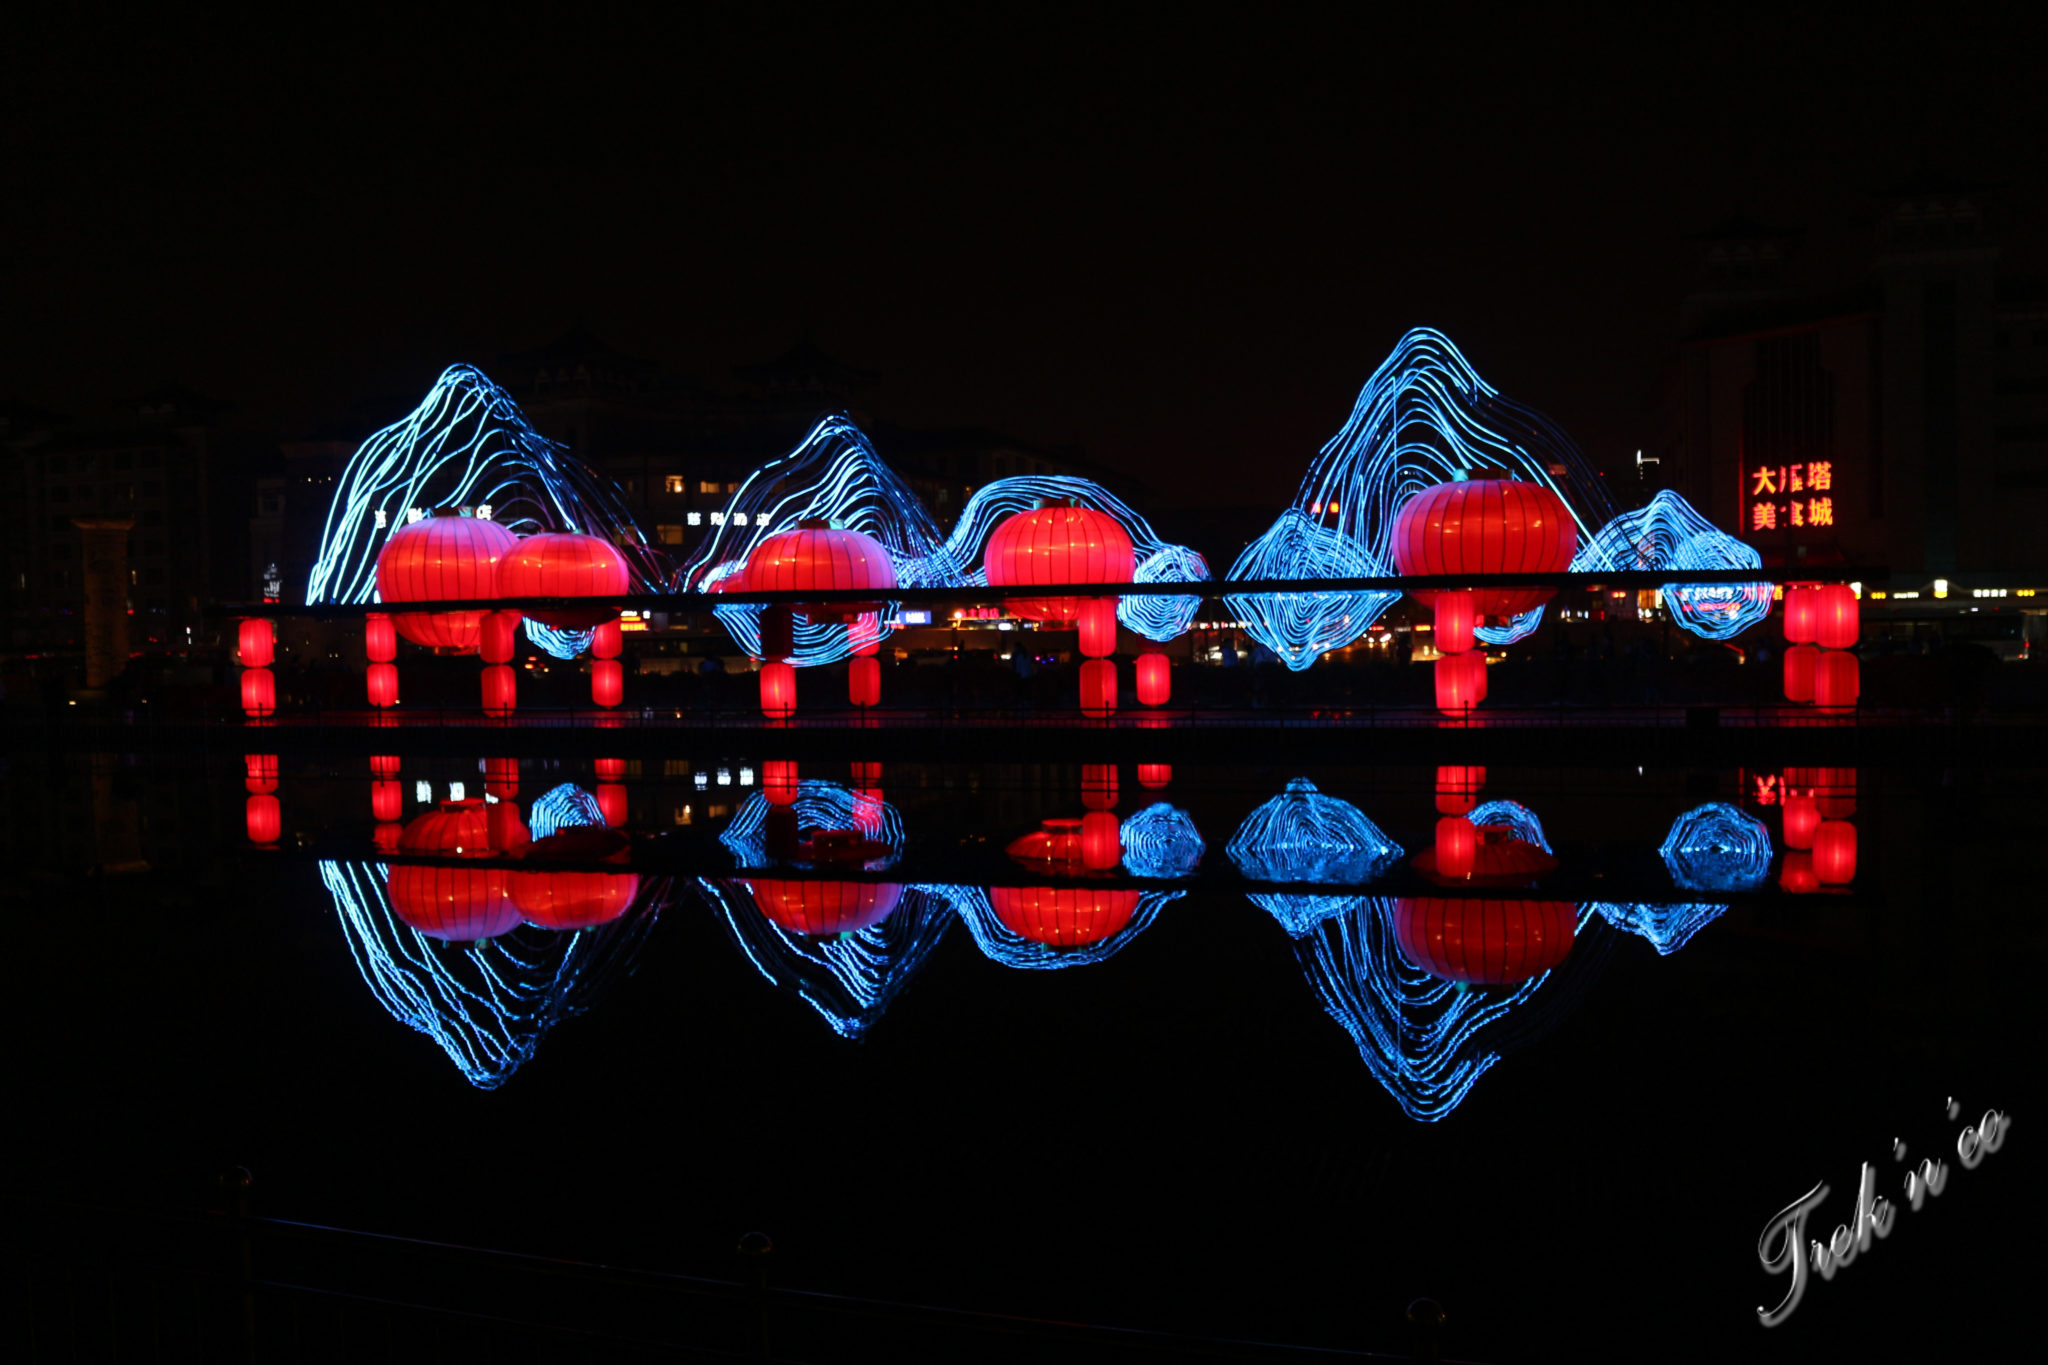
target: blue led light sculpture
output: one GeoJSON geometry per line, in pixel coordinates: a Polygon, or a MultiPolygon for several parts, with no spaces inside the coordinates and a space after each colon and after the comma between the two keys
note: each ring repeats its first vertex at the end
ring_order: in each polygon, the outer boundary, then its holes
{"type": "Polygon", "coordinates": [[[987,889],[977,886],[922,884],[912,889],[942,897],[968,928],[982,954],[1002,966],[1027,970],[1048,970],[1098,964],[1115,955],[1149,927],[1165,905],[1184,896],[1182,890],[1141,892],[1130,919],[1122,928],[1094,943],[1064,947],[1054,946],[1023,938],[1001,922],[992,904],[987,889]]]}
{"type": "Polygon", "coordinates": [[[531,837],[537,840],[548,837],[564,829],[580,827],[605,828],[606,820],[595,796],[573,783],[562,783],[538,798],[532,804],[528,823],[531,837]]]}
{"type": "MultiPolygon", "coordinates": [[[[1664,569],[1687,572],[1762,568],[1762,557],[1754,548],[1713,526],[1679,495],[1667,489],[1656,494],[1646,508],[1614,517],[1589,541],[1583,542],[1571,565],[1573,572],[1655,571],[1664,569]]],[[[1666,585],[1661,592],[1674,620],[1694,635],[1713,640],[1729,639],[1768,617],[1773,602],[1773,586],[1769,581],[1718,585],[1666,585]]]]}
{"type": "MultiPolygon", "coordinates": [[[[1306,777],[1289,780],[1285,791],[1254,810],[1237,830],[1225,851],[1246,877],[1259,881],[1321,883],[1350,887],[1366,887],[1402,856],[1403,850],[1352,804],[1323,794],[1306,777]]],[[[1320,919],[1350,910],[1360,898],[1295,893],[1252,894],[1252,901],[1274,916],[1293,937],[1306,932],[1320,919]]]]}
{"type": "Polygon", "coordinates": [[[429,512],[436,507],[490,508],[490,517],[520,536],[546,531],[580,531],[609,539],[626,559],[637,591],[660,591],[669,576],[669,562],[643,535],[614,483],[535,431],[512,399],[474,367],[456,366],[445,371],[413,414],[371,436],[354,454],[340,477],[308,583],[307,604],[374,602],[375,563],[386,540],[414,511],[429,512]]]}
{"type": "Polygon", "coordinates": [[[1443,981],[1410,963],[1398,947],[1392,900],[1354,897],[1339,913],[1327,914],[1294,944],[1297,959],[1324,1008],[1350,1035],[1369,1071],[1410,1118],[1428,1123],[1443,1119],[1465,1099],[1475,1083],[1513,1047],[1529,1043],[1575,1003],[1604,960],[1608,944],[1593,928],[1606,922],[1582,908],[1571,956],[1564,965],[1512,986],[1471,987],[1443,981]]]}
{"type": "Polygon", "coordinates": [[[1659,851],[1677,887],[1689,890],[1732,892],[1753,890],[1767,879],[1773,858],[1773,846],[1765,825],[1732,805],[1715,801],[1697,807],[1678,816],[1659,851]]]}
{"type": "MultiPolygon", "coordinates": [[[[1231,594],[1224,599],[1233,618],[1245,622],[1246,632],[1275,654],[1290,670],[1303,671],[1329,650],[1341,648],[1360,637],[1401,594],[1396,591],[1305,591],[1299,593],[1231,594]]],[[[1313,580],[1380,576],[1387,571],[1342,531],[1319,525],[1302,512],[1290,508],[1258,539],[1242,552],[1226,576],[1228,580],[1286,579],[1313,580]]]]}
{"type": "Polygon", "coordinates": [[[1589,907],[1619,929],[1638,935],[1651,943],[1659,955],[1669,955],[1684,947],[1697,932],[1726,912],[1727,904],[1626,904],[1598,903],[1589,907]]]}
{"type": "Polygon", "coordinates": [[[1119,831],[1125,869],[1138,876],[1166,878],[1184,877],[1194,872],[1205,850],[1205,845],[1188,814],[1168,803],[1158,802],[1141,810],[1122,822],[1119,831]]]}
{"type": "Polygon", "coordinates": [[[1478,805],[1465,817],[1476,826],[1507,826],[1515,837],[1548,853],[1552,853],[1539,818],[1527,808],[1512,800],[1495,800],[1478,805]]]}
{"type": "MultiPolygon", "coordinates": [[[[881,871],[894,864],[902,855],[906,836],[901,816],[892,805],[836,783],[808,778],[799,782],[796,796],[788,808],[794,811],[798,839],[823,831],[859,831],[867,843],[856,863],[866,871],[881,871]]],[[[738,869],[765,870],[797,859],[776,859],[767,848],[767,823],[776,806],[758,791],[746,798],[719,839],[733,853],[738,869]]]]}

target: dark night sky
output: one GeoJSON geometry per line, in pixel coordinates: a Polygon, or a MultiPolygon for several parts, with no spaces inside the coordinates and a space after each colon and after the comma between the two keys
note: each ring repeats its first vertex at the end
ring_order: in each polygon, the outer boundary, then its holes
{"type": "Polygon", "coordinates": [[[770,356],[805,335],[885,379],[871,406],[897,421],[994,423],[1046,444],[1077,439],[1102,462],[1168,484],[1192,471],[1207,480],[1178,501],[1284,496],[1401,329],[1442,326],[1499,388],[1554,415],[1603,461],[1650,442],[1698,232],[1734,211],[1807,229],[1800,269],[1809,284],[1854,282],[1867,264],[1878,188],[1923,169],[2000,183],[1987,202],[2011,268],[2039,273],[2048,215],[2040,22],[2028,8],[1842,20],[1704,6],[1653,31],[1566,9],[1504,23],[1464,9],[1389,26],[1378,7],[1116,21],[1078,12],[961,7],[879,29],[870,15],[689,7],[661,29],[629,28],[564,7],[547,23],[418,22],[367,31],[353,10],[293,31],[18,27],[6,79],[2,399],[79,411],[172,383],[229,400],[282,430],[421,393],[442,365],[537,345],[574,326],[689,373],[770,356]]]}

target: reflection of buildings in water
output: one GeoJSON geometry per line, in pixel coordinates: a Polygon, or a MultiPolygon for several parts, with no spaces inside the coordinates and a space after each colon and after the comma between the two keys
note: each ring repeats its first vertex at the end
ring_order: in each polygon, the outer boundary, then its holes
{"type": "MultiPolygon", "coordinates": [[[[1404,852],[1352,804],[1323,794],[1305,777],[1290,780],[1285,791],[1250,813],[1225,850],[1244,875],[1252,880],[1362,886],[1371,883],[1404,852]]],[[[1307,894],[1252,894],[1251,900],[1276,918],[1292,937],[1301,937],[1321,919],[1351,910],[1361,898],[1307,894]]]]}
{"type": "Polygon", "coordinates": [[[1577,912],[1569,960],[1511,985],[1477,986],[1445,980],[1409,960],[1399,941],[1397,902],[1383,898],[1335,897],[1342,908],[1325,914],[1295,942],[1296,957],[1327,1012],[1350,1033],[1368,1069],[1412,1119],[1438,1121],[1456,1108],[1473,1086],[1510,1048],[1530,1042],[1574,1004],[1603,962],[1608,945],[1604,922],[1586,906],[1577,912]]]}
{"type": "Polygon", "coordinates": [[[319,867],[358,967],[380,1004],[395,1018],[433,1039],[472,1084],[488,1090],[503,1084],[534,1052],[542,1038],[559,1022],[586,1009],[617,976],[629,971],[669,892],[667,878],[642,879],[632,902],[620,915],[596,927],[560,932],[520,926],[496,937],[466,944],[441,940],[404,922],[388,900],[385,868],[368,862],[322,861],[319,867]]]}

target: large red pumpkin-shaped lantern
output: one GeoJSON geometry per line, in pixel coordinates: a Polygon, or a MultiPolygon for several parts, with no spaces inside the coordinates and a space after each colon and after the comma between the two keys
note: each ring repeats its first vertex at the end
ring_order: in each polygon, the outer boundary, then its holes
{"type": "MultiPolygon", "coordinates": [[[[747,561],[745,587],[752,591],[891,589],[898,586],[895,570],[884,545],[858,531],[831,528],[826,522],[809,520],[795,530],[768,536],[753,549],[747,561]]],[[[804,605],[797,610],[813,623],[858,624],[862,616],[879,610],[873,601],[804,605]]]]}
{"type": "MultiPolygon", "coordinates": [[[[1070,506],[1048,506],[1012,515],[996,527],[988,540],[983,559],[990,587],[1024,587],[1067,584],[1129,583],[1135,573],[1135,553],[1127,532],[1113,517],[1094,509],[1070,506]]],[[[1011,598],[1007,609],[1020,617],[1056,624],[1078,620],[1081,612],[1080,598],[1011,598]]]]}
{"type": "Polygon", "coordinates": [[[1074,875],[1084,871],[1082,844],[1083,822],[1077,818],[1045,818],[1040,829],[1020,837],[1006,846],[1006,852],[1013,859],[1040,870],[1065,875],[1074,875]]]}
{"type": "MultiPolygon", "coordinates": [[[[487,599],[499,595],[497,566],[519,544],[512,532],[496,522],[438,512],[393,531],[378,557],[376,573],[378,596],[386,604],[487,599]]],[[[394,615],[397,632],[417,644],[466,651],[478,646],[484,612],[478,611],[434,613],[411,612],[394,615]]]]}
{"type": "MultiPolygon", "coordinates": [[[[1547,487],[1504,478],[1456,481],[1425,489],[1410,498],[1396,518],[1391,544],[1397,567],[1403,575],[1440,574],[1553,573],[1568,571],[1577,543],[1577,526],[1562,499],[1547,487]]],[[[1551,600],[1553,588],[1506,588],[1474,591],[1474,614],[1481,619],[1497,621],[1526,612],[1551,600]]],[[[1413,595],[1430,605],[1439,593],[1427,590],[1413,595]]]]}
{"type": "Polygon", "coordinates": [[[625,856],[626,839],[608,830],[580,827],[565,830],[527,845],[520,869],[508,875],[508,890],[520,914],[531,924],[554,930],[575,930],[594,926],[618,918],[630,906],[640,887],[637,873],[549,868],[549,861],[608,861],[625,856]]]}
{"type": "Polygon", "coordinates": [[[1127,926],[1137,908],[1141,893],[1131,890],[1060,887],[994,887],[989,892],[991,906],[998,920],[1019,937],[1052,947],[1079,947],[1100,942],[1127,926]]]}
{"type": "Polygon", "coordinates": [[[808,881],[755,879],[746,883],[758,908],[768,919],[784,929],[801,935],[820,936],[857,932],[881,923],[898,905],[903,888],[900,884],[838,881],[808,881]]]}
{"type": "MultiPolygon", "coordinates": [[[[506,873],[499,867],[402,865],[389,868],[387,887],[394,914],[426,936],[453,941],[474,941],[494,937],[516,926],[520,917],[507,896],[506,873]]],[[[445,803],[412,819],[398,836],[398,851],[408,854],[482,859],[494,854],[485,802],[472,799],[445,803]]]]}
{"type": "MultiPolygon", "coordinates": [[[[608,541],[596,536],[572,532],[551,532],[526,537],[499,563],[497,595],[510,598],[567,597],[615,598],[630,593],[632,586],[631,572],[621,552],[608,541]]],[[[542,623],[559,630],[587,630],[615,620],[617,612],[606,605],[583,608],[552,608],[531,614],[542,623]]]]}
{"type": "Polygon", "coordinates": [[[1576,905],[1549,900],[1400,899],[1395,902],[1396,939],[1409,962],[1442,980],[1475,984],[1506,984],[1522,982],[1563,962],[1572,945],[1576,920],[1576,905]]]}

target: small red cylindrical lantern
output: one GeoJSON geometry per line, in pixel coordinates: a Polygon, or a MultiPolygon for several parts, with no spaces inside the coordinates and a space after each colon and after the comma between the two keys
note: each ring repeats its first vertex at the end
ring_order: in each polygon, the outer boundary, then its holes
{"type": "MultiPolygon", "coordinates": [[[[393,530],[379,555],[376,570],[377,593],[384,604],[488,599],[499,595],[498,565],[519,543],[513,533],[494,521],[438,513],[393,530]]],[[[481,631],[483,611],[440,612],[407,612],[393,617],[398,632],[416,644],[467,651],[476,647],[481,631]]]]}
{"type": "Polygon", "coordinates": [[[1822,768],[1816,770],[1813,782],[1816,800],[1821,816],[1829,820],[1841,820],[1851,818],[1856,812],[1857,770],[1853,768],[1822,768]]]}
{"type": "Polygon", "coordinates": [[[268,717],[275,714],[276,706],[275,676],[271,669],[258,667],[243,670],[240,682],[241,705],[249,717],[268,717]]]}
{"type": "Polygon", "coordinates": [[[247,754],[245,758],[245,790],[251,794],[271,794],[277,792],[279,779],[278,756],[273,754],[247,754]]]}
{"type": "Polygon", "coordinates": [[[388,614],[372,613],[366,617],[365,632],[365,651],[367,659],[373,663],[390,663],[395,660],[397,637],[396,627],[388,614]]]}
{"type": "MultiPolygon", "coordinates": [[[[1091,508],[1050,505],[1014,515],[999,524],[990,535],[983,557],[990,587],[1022,587],[1073,584],[1129,583],[1135,572],[1135,554],[1128,534],[1115,518],[1091,508]]],[[[1081,598],[1013,598],[1006,607],[1020,617],[1054,623],[1075,620],[1081,615],[1081,598]]]]}
{"type": "Polygon", "coordinates": [[[869,840],[879,841],[885,822],[884,796],[880,787],[861,787],[856,790],[853,814],[855,826],[860,833],[869,840]]]}
{"type": "Polygon", "coordinates": [[[1476,595],[1471,590],[1436,593],[1434,606],[1435,648],[1442,654],[1457,654],[1471,651],[1476,645],[1475,627],[1478,623],[1476,595]]]}
{"type": "Polygon", "coordinates": [[[238,634],[238,648],[239,662],[245,667],[269,667],[274,661],[275,630],[273,622],[267,618],[245,618],[240,623],[238,634]]]}
{"type": "Polygon", "coordinates": [[[1486,667],[1484,654],[1476,650],[1468,653],[1441,656],[1435,662],[1435,693],[1437,706],[1442,711],[1455,714],[1469,711],[1483,701],[1486,694],[1486,667]]]}
{"type": "Polygon", "coordinates": [[[1118,800],[1118,773],[1115,765],[1083,764],[1081,772],[1081,785],[1084,808],[1091,810],[1104,811],[1114,808],[1118,800]]]}
{"type": "Polygon", "coordinates": [[[1160,789],[1170,784],[1172,780],[1172,766],[1165,764],[1138,764],[1136,771],[1140,785],[1148,789],[1160,789]]]}
{"type": "Polygon", "coordinates": [[[1442,980],[1479,984],[1506,984],[1525,981],[1562,963],[1574,942],[1576,905],[1552,901],[1425,898],[1395,901],[1395,933],[1402,952],[1416,966],[1442,980]]]}
{"type": "Polygon", "coordinates": [[[1813,702],[1816,675],[1821,651],[1811,644],[1790,645],[1785,651],[1783,662],[1783,682],[1785,695],[1788,700],[1798,702],[1813,702]]]}
{"type": "Polygon", "coordinates": [[[392,822],[400,819],[403,812],[403,786],[398,780],[378,779],[371,783],[371,806],[374,819],[380,822],[392,822]]]}
{"type": "Polygon", "coordinates": [[[486,805],[487,834],[490,850],[500,853],[514,853],[531,842],[530,832],[522,821],[518,804],[513,801],[501,800],[486,805]]]}
{"type": "Polygon", "coordinates": [[[1812,866],[1817,882],[1822,885],[1846,885],[1855,878],[1857,856],[1857,828],[1847,821],[1823,820],[1818,825],[1814,835],[1812,850],[1812,866]]]}
{"type": "Polygon", "coordinates": [[[1082,870],[1080,841],[1082,822],[1069,816],[1044,819],[1040,829],[1019,837],[1006,846],[1006,853],[1012,858],[1038,870],[1073,875],[1082,870]]]}
{"type": "Polygon", "coordinates": [[[1780,877],[1780,888],[1788,893],[1799,894],[1812,893],[1818,889],[1819,884],[1815,871],[1811,854],[1806,852],[1789,852],[1784,856],[1780,877]]]}
{"type": "Polygon", "coordinates": [[[879,614],[875,612],[863,612],[848,626],[850,646],[857,656],[871,656],[878,653],[880,646],[880,633],[879,614]]]}
{"type": "Polygon", "coordinates": [[[1012,932],[1028,940],[1053,947],[1075,947],[1101,942],[1126,926],[1138,907],[1140,892],[1129,890],[1062,887],[995,887],[989,891],[991,907],[999,921],[1012,932]]]}
{"type": "MultiPolygon", "coordinates": [[[[537,534],[518,541],[499,563],[497,572],[498,596],[510,598],[579,597],[620,597],[632,591],[631,573],[622,554],[610,542],[596,536],[571,532],[537,534]]],[[[533,614],[538,621],[559,630],[586,630],[616,618],[613,609],[603,606],[556,608],[533,614]]]]}
{"type": "Polygon", "coordinates": [[[628,805],[627,790],[623,785],[614,783],[599,783],[595,794],[598,805],[608,827],[616,828],[625,824],[628,818],[628,805]]]}
{"type": "Polygon", "coordinates": [[[1818,596],[1816,612],[1815,643],[1827,649],[1849,649],[1856,645],[1860,637],[1860,603],[1851,588],[1843,584],[1828,584],[1813,590],[1818,596]]]}
{"type": "Polygon", "coordinates": [[[521,621],[520,613],[509,611],[493,611],[484,615],[481,623],[478,648],[480,657],[486,664],[509,664],[514,657],[517,631],[521,621]]]}
{"type": "Polygon", "coordinates": [[[1082,819],[1080,843],[1082,867],[1087,870],[1104,870],[1116,867],[1121,861],[1120,820],[1108,809],[1090,810],[1082,819]]]}
{"type": "Polygon", "coordinates": [[[761,779],[763,796],[772,804],[785,805],[793,803],[797,798],[799,790],[798,764],[792,760],[766,760],[761,763],[761,779]]]}
{"type": "Polygon", "coordinates": [[[848,689],[849,701],[852,705],[865,708],[878,705],[881,698],[881,669],[879,659],[871,656],[856,655],[848,661],[848,689]]]}
{"type": "Polygon", "coordinates": [[[1860,670],[1858,658],[1855,654],[1843,651],[1830,650],[1822,653],[1817,666],[1814,687],[1814,703],[1821,708],[1848,709],[1856,706],[1860,692],[1860,670]]]}
{"type": "Polygon", "coordinates": [[[402,827],[394,821],[380,820],[373,830],[373,844],[380,853],[395,853],[399,851],[402,834],[402,827]]]}
{"type": "Polygon", "coordinates": [[[625,777],[625,760],[617,758],[599,758],[593,761],[593,774],[598,781],[619,781],[625,777]]]}
{"type": "Polygon", "coordinates": [[[395,706],[399,703],[398,674],[395,664],[382,662],[370,664],[365,677],[367,699],[372,706],[380,709],[395,706]]]}
{"type": "Polygon", "coordinates": [[[1116,667],[1113,661],[1106,659],[1091,659],[1081,665],[1080,676],[1081,709],[1086,716],[1103,719],[1113,713],[1117,707],[1118,691],[1116,667]]]}
{"type": "Polygon", "coordinates": [[[371,776],[378,779],[396,779],[400,772],[400,758],[396,755],[373,755],[370,759],[371,776]]]}
{"type": "Polygon", "coordinates": [[[505,757],[493,757],[484,759],[485,792],[501,801],[516,798],[519,786],[519,764],[517,758],[505,757]]]}
{"type": "Polygon", "coordinates": [[[619,706],[623,697],[623,667],[618,659],[597,659],[591,663],[591,696],[594,704],[607,708],[619,706]]]}
{"type": "Polygon", "coordinates": [[[1090,658],[1106,658],[1115,653],[1117,640],[1117,600],[1113,598],[1089,598],[1079,600],[1078,626],[1080,652],[1090,658]]]}
{"type": "Polygon", "coordinates": [[[759,910],[772,922],[790,932],[810,936],[827,936],[857,932],[881,923],[898,906],[903,888],[901,884],[754,879],[746,883],[759,910]]]}
{"type": "Polygon", "coordinates": [[[883,778],[883,765],[878,762],[855,762],[850,764],[850,777],[855,786],[864,788],[877,787],[881,785],[883,778]]]}
{"type": "MultiPolygon", "coordinates": [[[[1577,525],[1562,498],[1548,487],[1502,478],[1454,481],[1422,490],[1403,504],[1395,520],[1390,544],[1400,574],[1552,573],[1568,571],[1576,547],[1577,525]]],[[[1497,620],[1523,613],[1552,599],[1554,588],[1501,588],[1473,592],[1475,616],[1497,620]]],[[[1432,608],[1441,591],[1415,592],[1416,598],[1432,608]]]]}
{"type": "Polygon", "coordinates": [[[1446,816],[1437,821],[1434,838],[1435,870],[1439,878],[1452,881],[1470,879],[1475,868],[1478,844],[1478,830],[1469,820],[1459,816],[1446,816]]]}
{"type": "Polygon", "coordinates": [[[1149,650],[1139,654],[1136,661],[1136,680],[1135,693],[1138,700],[1144,706],[1155,707],[1167,704],[1171,697],[1171,667],[1169,658],[1161,651],[1149,650]]]}
{"type": "Polygon", "coordinates": [[[1787,796],[1783,804],[1783,834],[1786,847],[1797,850],[1811,850],[1815,832],[1822,818],[1816,802],[1810,795],[1787,796]]]}
{"type": "Polygon", "coordinates": [[[1486,782],[1486,769],[1482,766],[1440,766],[1436,769],[1435,790],[1435,806],[1441,816],[1466,816],[1478,805],[1477,797],[1486,782]]]}
{"type": "Polygon", "coordinates": [[[268,794],[255,794],[247,797],[245,809],[245,822],[248,839],[254,844],[275,844],[281,836],[281,807],[277,796],[268,794]]]}
{"type": "Polygon", "coordinates": [[[481,687],[482,709],[487,716],[507,717],[515,713],[517,702],[517,685],[514,670],[507,665],[489,665],[481,670],[481,687]]]}
{"type": "Polygon", "coordinates": [[[1783,597],[1783,629],[1785,641],[1792,644],[1814,644],[1817,639],[1820,605],[1820,590],[1816,585],[1801,584],[1786,586],[1783,597]]]}
{"type": "Polygon", "coordinates": [[[590,646],[590,652],[593,658],[600,660],[610,660],[619,658],[623,648],[623,633],[619,620],[613,619],[600,624],[594,629],[590,646]]]}
{"type": "Polygon", "coordinates": [[[784,719],[793,715],[796,709],[796,680],[794,667],[786,662],[774,661],[762,664],[759,673],[760,702],[763,715],[773,719],[784,719]]]}

